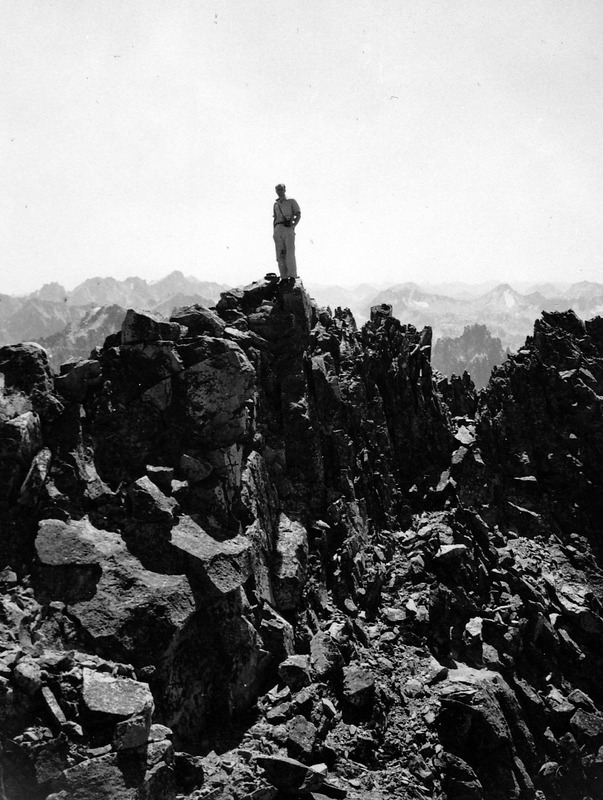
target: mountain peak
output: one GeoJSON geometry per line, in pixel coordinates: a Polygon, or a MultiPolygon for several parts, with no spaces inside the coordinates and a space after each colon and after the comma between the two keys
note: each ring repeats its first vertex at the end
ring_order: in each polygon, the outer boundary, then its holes
{"type": "Polygon", "coordinates": [[[29,298],[34,299],[38,299],[53,302],[66,302],[68,293],[64,286],[55,281],[43,285],[42,287],[29,295],[29,298]]]}
{"type": "Polygon", "coordinates": [[[509,283],[505,283],[498,284],[488,292],[485,294],[490,295],[499,295],[509,292],[515,295],[519,294],[509,283]]]}
{"type": "Polygon", "coordinates": [[[598,283],[586,280],[571,285],[564,294],[567,298],[583,298],[591,296],[599,296],[603,295],[603,284],[598,283]]]}

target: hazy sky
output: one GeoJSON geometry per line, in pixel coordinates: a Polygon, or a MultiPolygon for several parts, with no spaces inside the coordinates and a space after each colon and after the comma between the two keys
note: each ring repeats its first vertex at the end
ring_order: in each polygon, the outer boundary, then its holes
{"type": "Polygon", "coordinates": [[[54,279],[71,288],[91,275],[158,279],[174,268],[208,281],[250,282],[275,269],[271,219],[275,183],[284,182],[303,210],[297,240],[299,274],[310,283],[480,281],[492,279],[534,281],[603,280],[603,63],[603,4],[598,0],[231,0],[101,0],[0,0],[0,126],[3,179],[0,192],[0,293],[26,292],[54,279]]]}

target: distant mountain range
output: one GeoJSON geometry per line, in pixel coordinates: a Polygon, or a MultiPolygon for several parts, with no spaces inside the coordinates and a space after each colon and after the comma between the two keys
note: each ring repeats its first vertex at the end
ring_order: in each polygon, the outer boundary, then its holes
{"type": "Polygon", "coordinates": [[[50,301],[33,297],[29,298],[19,298],[4,294],[0,294],[0,345],[9,344],[38,339],[61,330],[70,323],[79,321],[87,309],[68,305],[63,302],[50,301]]]}
{"type": "Polygon", "coordinates": [[[202,281],[192,276],[186,276],[177,269],[160,280],[152,282],[136,277],[130,277],[122,281],[109,277],[95,277],[86,280],[69,292],[60,284],[55,282],[46,284],[40,289],[23,298],[12,298],[24,301],[44,301],[65,304],[69,306],[91,306],[118,305],[149,310],[177,295],[201,297],[212,303],[218,299],[221,292],[229,288],[226,284],[202,281]]]}
{"type": "MultiPolygon", "coordinates": [[[[526,291],[520,292],[508,284],[484,283],[478,287],[458,282],[428,286],[405,282],[386,288],[367,283],[351,287],[309,284],[305,287],[320,306],[349,307],[360,325],[369,318],[371,305],[392,304],[394,316],[419,328],[429,325],[433,328],[434,339],[461,337],[467,325],[485,324],[492,336],[500,339],[503,350],[517,350],[532,332],[534,322],[543,311],[573,309],[583,320],[603,314],[603,284],[586,281],[563,286],[552,284],[525,285],[526,291]]],[[[0,294],[0,345],[30,340],[38,341],[49,350],[55,368],[69,357],[86,356],[93,347],[102,344],[106,336],[119,328],[126,309],[150,310],[169,316],[174,308],[197,303],[212,307],[229,285],[205,281],[175,271],[153,283],[134,276],[122,281],[109,277],[88,279],[70,291],[58,283],[47,284],[24,298],[0,294]]]]}
{"type": "Polygon", "coordinates": [[[426,292],[416,283],[405,283],[381,291],[360,309],[360,317],[369,317],[371,305],[385,303],[393,305],[393,315],[406,323],[410,323],[419,328],[429,324],[433,329],[434,338],[460,336],[467,325],[485,324],[494,337],[500,338],[503,348],[518,349],[532,332],[534,321],[540,317],[542,311],[559,311],[573,309],[581,318],[586,319],[603,314],[603,284],[588,282],[572,284],[560,294],[550,296],[538,290],[523,295],[508,284],[500,284],[482,294],[475,296],[456,297],[426,292]]]}
{"type": "Polygon", "coordinates": [[[42,345],[48,352],[52,367],[58,372],[60,365],[65,363],[72,359],[86,358],[95,347],[100,347],[108,336],[120,329],[126,313],[126,309],[118,305],[109,305],[92,308],[85,312],[84,316],[68,325],[61,330],[47,337],[38,339],[38,343],[42,345]]]}
{"type": "Polygon", "coordinates": [[[175,307],[197,303],[208,306],[214,305],[222,292],[229,288],[226,284],[198,280],[179,271],[174,271],[162,279],[151,283],[134,276],[121,281],[111,277],[88,279],[70,291],[57,282],[46,284],[31,294],[22,297],[0,294],[0,345],[35,340],[48,349],[54,367],[71,356],[86,355],[90,350],[88,340],[93,346],[102,344],[106,336],[119,328],[127,308],[154,311],[168,316],[175,307]]]}

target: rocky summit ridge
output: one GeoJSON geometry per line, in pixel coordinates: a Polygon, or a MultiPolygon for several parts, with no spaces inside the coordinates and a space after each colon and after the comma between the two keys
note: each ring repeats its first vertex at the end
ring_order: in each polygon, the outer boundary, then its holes
{"type": "Polygon", "coordinates": [[[573,312],[544,313],[523,347],[495,371],[486,389],[477,393],[468,376],[444,380],[431,369],[431,334],[377,311],[360,330],[347,310],[318,308],[300,285],[280,285],[268,278],[224,293],[214,309],[196,305],[179,309],[168,319],[132,311],[90,358],[67,363],[54,378],[44,349],[32,343],[0,347],[0,796],[5,800],[156,800],[401,799],[493,800],[598,798],[603,795],[603,536],[603,319],[582,322],[573,312]]]}

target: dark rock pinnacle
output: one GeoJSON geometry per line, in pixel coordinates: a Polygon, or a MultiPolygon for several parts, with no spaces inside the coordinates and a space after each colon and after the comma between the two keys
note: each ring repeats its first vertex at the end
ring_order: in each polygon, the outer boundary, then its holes
{"type": "Polygon", "coordinates": [[[603,585],[601,531],[603,504],[603,324],[600,318],[584,322],[571,312],[543,314],[523,348],[495,371],[488,386],[477,393],[468,375],[448,382],[431,370],[431,331],[402,324],[382,305],[360,330],[348,310],[317,308],[300,283],[281,283],[272,277],[223,293],[215,309],[193,306],[175,310],[170,319],[128,310],[121,329],[53,379],[44,350],[33,343],[0,348],[0,793],[5,800],[175,800],[179,798],[225,800],[438,798],[451,800],[594,799],[603,795],[603,585]]]}

